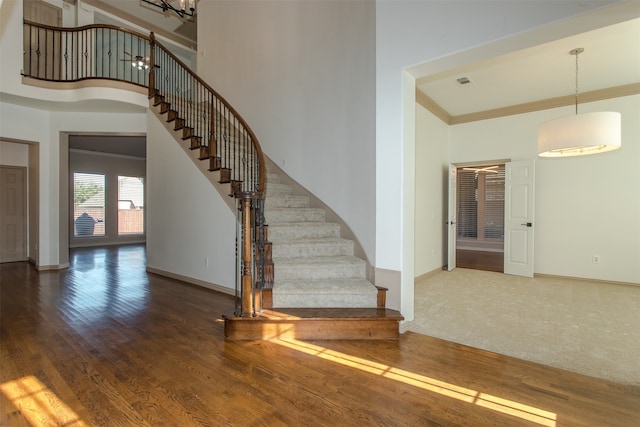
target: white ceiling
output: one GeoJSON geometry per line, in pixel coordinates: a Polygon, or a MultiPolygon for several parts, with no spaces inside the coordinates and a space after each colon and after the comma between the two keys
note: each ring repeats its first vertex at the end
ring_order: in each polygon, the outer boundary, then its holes
{"type": "Polygon", "coordinates": [[[579,93],[640,82],[640,18],[533,47],[510,54],[418,79],[416,83],[417,88],[429,97],[452,116],[472,113],[574,94],[576,89],[575,56],[568,54],[572,49],[582,47],[584,51],[579,57],[579,93]],[[455,80],[461,77],[467,77],[474,83],[462,86],[455,80]]]}

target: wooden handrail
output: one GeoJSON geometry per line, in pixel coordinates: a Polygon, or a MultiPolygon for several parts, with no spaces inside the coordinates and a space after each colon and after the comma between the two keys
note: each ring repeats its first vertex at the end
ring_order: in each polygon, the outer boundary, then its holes
{"type": "Polygon", "coordinates": [[[59,27],[42,24],[27,20],[23,20],[24,24],[45,29],[68,32],[78,32],[87,30],[91,29],[102,28],[115,30],[134,35],[138,37],[143,38],[149,40],[150,36],[136,31],[114,25],[106,24],[92,24],[79,27],[59,27]]]}
{"type": "MultiPolygon", "coordinates": [[[[257,194],[265,191],[266,175],[264,172],[266,168],[263,151],[257,138],[253,131],[243,118],[227,100],[209,85],[199,76],[188,67],[183,61],[178,58],[166,47],[155,39],[154,33],[151,33],[150,41],[156,45],[163,49],[168,56],[182,67],[199,83],[214,95],[218,100],[222,102],[227,109],[238,119],[242,126],[248,133],[253,143],[258,154],[260,174],[260,178],[258,187],[256,190],[257,194]]],[[[151,66],[156,65],[152,63],[151,66]]]]}

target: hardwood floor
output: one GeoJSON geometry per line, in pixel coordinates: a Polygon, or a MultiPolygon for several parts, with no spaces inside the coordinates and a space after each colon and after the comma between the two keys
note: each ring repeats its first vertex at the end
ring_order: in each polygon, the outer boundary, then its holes
{"type": "Polygon", "coordinates": [[[408,332],[396,340],[354,341],[225,341],[221,315],[234,310],[232,297],[144,272],[144,247],[126,246],[115,248],[78,249],[71,252],[71,269],[38,273],[25,263],[0,264],[0,426],[101,425],[138,426],[304,426],[309,425],[344,426],[637,426],[640,419],[640,390],[408,332]]]}
{"type": "Polygon", "coordinates": [[[504,272],[504,256],[502,252],[481,251],[475,250],[466,250],[456,249],[456,266],[460,268],[466,268],[480,270],[500,272],[504,272]]]}

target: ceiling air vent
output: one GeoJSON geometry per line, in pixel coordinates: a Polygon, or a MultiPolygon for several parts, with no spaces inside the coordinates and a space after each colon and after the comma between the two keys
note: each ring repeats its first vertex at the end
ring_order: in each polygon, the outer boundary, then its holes
{"type": "Polygon", "coordinates": [[[467,77],[461,77],[456,79],[457,83],[461,86],[471,85],[474,83],[467,77]]]}

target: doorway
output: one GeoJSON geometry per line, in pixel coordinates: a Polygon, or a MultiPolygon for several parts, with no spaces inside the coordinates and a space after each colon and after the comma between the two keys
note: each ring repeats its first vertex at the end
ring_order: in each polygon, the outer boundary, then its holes
{"type": "Polygon", "coordinates": [[[501,163],[488,165],[461,167],[457,167],[456,191],[457,195],[456,200],[457,219],[456,236],[456,263],[457,267],[500,272],[504,272],[504,222],[505,200],[505,165],[501,163]]]}

